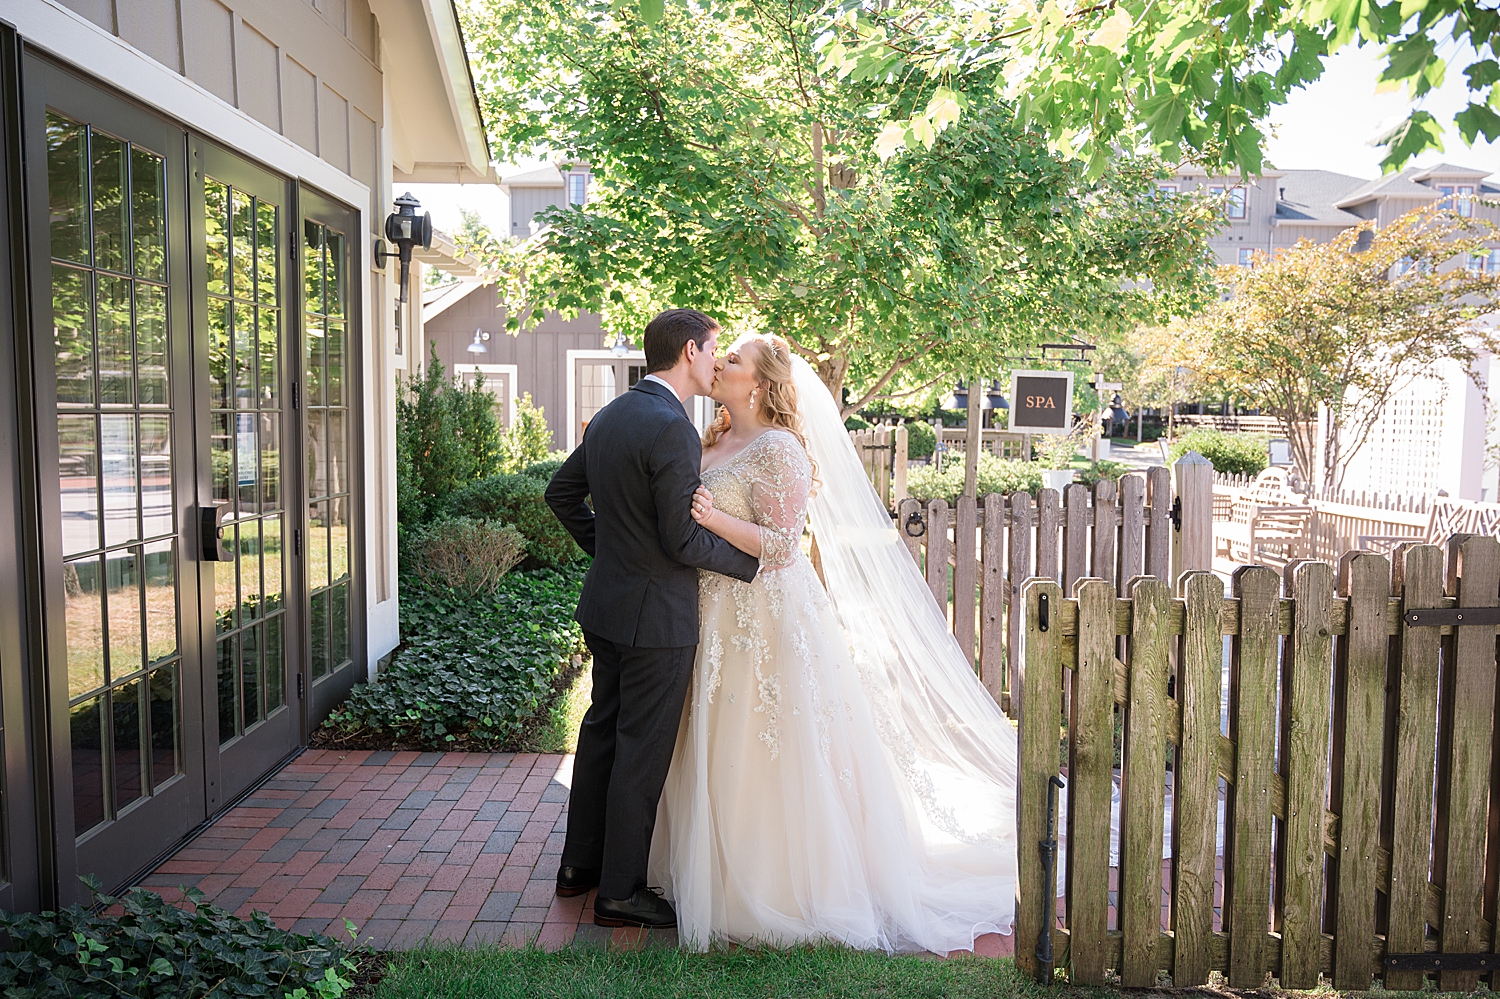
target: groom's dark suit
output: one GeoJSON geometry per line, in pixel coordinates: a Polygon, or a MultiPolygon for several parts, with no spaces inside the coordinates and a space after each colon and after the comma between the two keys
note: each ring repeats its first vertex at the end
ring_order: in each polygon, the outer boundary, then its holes
{"type": "Polygon", "coordinates": [[[593,700],[580,728],[562,867],[601,870],[599,893],[604,898],[625,899],[646,882],[646,868],[657,805],[673,751],[699,636],[697,569],[706,569],[749,582],[758,570],[758,561],[700,527],[691,517],[692,496],[698,485],[702,449],[697,432],[671,388],[645,379],[595,414],[582,440],[549,484],[545,500],[584,550],[593,556],[576,614],[593,657],[593,700]]]}

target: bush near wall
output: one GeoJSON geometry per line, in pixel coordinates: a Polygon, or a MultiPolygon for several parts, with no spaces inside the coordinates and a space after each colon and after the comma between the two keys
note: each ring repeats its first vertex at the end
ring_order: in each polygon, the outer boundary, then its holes
{"type": "Polygon", "coordinates": [[[557,569],[584,561],[586,556],[546,504],[544,495],[550,477],[533,475],[528,472],[495,475],[460,487],[448,495],[445,512],[450,516],[488,520],[515,527],[526,538],[527,556],[522,569],[546,568],[557,569]]]}
{"type": "Polygon", "coordinates": [[[908,458],[913,459],[922,459],[930,457],[934,453],[936,446],[936,432],[929,424],[918,421],[910,421],[905,424],[908,437],[908,458]]]}
{"type": "Polygon", "coordinates": [[[1169,450],[1169,458],[1173,463],[1189,451],[1196,451],[1211,462],[1217,473],[1250,476],[1259,475],[1269,464],[1269,439],[1267,435],[1225,432],[1210,428],[1197,428],[1173,440],[1169,450]]]}
{"type": "MultiPolygon", "coordinates": [[[[1037,463],[1002,459],[986,452],[980,455],[978,474],[978,493],[981,497],[992,492],[1004,495],[1021,491],[1034,493],[1042,488],[1041,466],[1037,463]]],[[[962,453],[950,452],[946,458],[941,473],[931,467],[915,468],[909,472],[907,485],[910,496],[923,502],[940,497],[953,505],[963,493],[964,479],[964,462],[962,453]]]]}
{"type": "Polygon", "coordinates": [[[575,657],[584,654],[581,631],[572,619],[585,571],[579,566],[509,573],[489,596],[433,585],[413,573],[403,573],[401,589],[402,646],[374,683],[358,685],[325,724],[325,735],[335,743],[439,749],[499,750],[522,735],[550,706],[575,657]]]}

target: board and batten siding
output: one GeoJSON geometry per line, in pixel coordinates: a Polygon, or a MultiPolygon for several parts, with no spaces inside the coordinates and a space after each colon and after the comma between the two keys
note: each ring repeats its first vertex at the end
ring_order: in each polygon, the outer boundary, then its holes
{"type": "Polygon", "coordinates": [[[370,220],[383,219],[377,168],[384,102],[377,22],[365,0],[77,0],[56,0],[60,3],[364,184],[371,191],[370,220]]]}
{"type": "Polygon", "coordinates": [[[561,206],[565,203],[566,191],[565,186],[545,187],[511,187],[510,195],[511,236],[524,238],[532,234],[531,223],[536,213],[547,207],[561,206]]]}
{"type": "Polygon", "coordinates": [[[591,312],[567,321],[553,314],[546,317],[538,328],[513,336],[505,332],[506,310],[499,303],[494,285],[482,285],[424,324],[425,341],[423,353],[433,348],[450,377],[456,364],[516,365],[517,375],[515,390],[518,398],[529,392],[535,405],[542,407],[553,436],[553,450],[567,448],[568,410],[568,350],[597,350],[607,346],[600,316],[591,312]],[[486,354],[474,355],[466,352],[477,328],[490,332],[486,354]]]}

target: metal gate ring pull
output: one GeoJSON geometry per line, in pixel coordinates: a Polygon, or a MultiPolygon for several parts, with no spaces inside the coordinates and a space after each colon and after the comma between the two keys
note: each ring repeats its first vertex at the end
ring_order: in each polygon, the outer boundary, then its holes
{"type": "Polygon", "coordinates": [[[924,520],[918,511],[912,511],[909,515],[904,525],[904,529],[907,535],[914,538],[921,537],[926,534],[926,525],[924,520]]]}

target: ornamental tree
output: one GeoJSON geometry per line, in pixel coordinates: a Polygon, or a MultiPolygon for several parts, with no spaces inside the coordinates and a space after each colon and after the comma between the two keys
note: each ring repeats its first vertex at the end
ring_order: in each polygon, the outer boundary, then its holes
{"type": "Polygon", "coordinates": [[[1324,244],[1305,241],[1269,260],[1260,254],[1252,268],[1227,269],[1233,296],[1187,322],[1187,334],[1205,339],[1203,374],[1235,397],[1260,406],[1279,419],[1304,482],[1339,490],[1347,465],[1363,447],[1393,395],[1440,361],[1457,361],[1477,377],[1474,366],[1481,353],[1500,347],[1495,329],[1475,321],[1500,302],[1500,278],[1467,263],[1500,233],[1490,222],[1429,208],[1410,212],[1377,230],[1372,222],[1349,229],[1324,244]],[[1320,406],[1327,407],[1322,478],[1317,481],[1313,464],[1320,406]]]}
{"type": "Polygon", "coordinates": [[[1080,164],[1049,152],[1044,135],[1023,125],[999,95],[996,74],[970,73],[914,149],[876,149],[884,125],[871,106],[909,115],[923,90],[898,79],[843,80],[819,72],[814,46],[826,23],[812,0],[742,0],[703,7],[670,5],[649,24],[634,5],[600,0],[475,0],[465,11],[477,83],[497,153],[511,160],[541,154],[590,165],[596,181],[587,206],[556,209],[540,217],[547,227],[500,269],[525,275],[515,293],[534,309],[603,310],[609,328],[634,330],[658,307],[689,305],[787,337],[837,396],[849,385],[851,412],[897,379],[912,385],[941,373],[996,370],[1000,357],[1046,339],[1088,338],[1191,308],[1208,293],[1206,235],[1219,223],[1212,206],[1197,200],[1157,198],[1154,180],[1164,172],[1156,160],[1121,154],[1090,180],[1080,164]]]}
{"type": "MultiPolygon", "coordinates": [[[[1053,148],[1085,158],[1099,174],[1117,147],[1148,146],[1169,159],[1192,158],[1210,169],[1258,173],[1262,166],[1263,123],[1273,106],[1284,103],[1292,90],[1320,78],[1328,57],[1345,45],[1373,43],[1386,50],[1382,84],[1404,86],[1415,100],[1442,84],[1448,70],[1465,74],[1471,99],[1453,118],[1466,142],[1500,137],[1500,14],[1492,3],[1475,0],[940,0],[892,0],[878,4],[838,0],[818,47],[820,70],[856,80],[922,80],[926,90],[914,113],[895,108],[881,109],[887,144],[919,143],[938,117],[947,115],[948,95],[969,74],[999,74],[1021,120],[1045,132],[1053,148]]],[[[1418,108],[1380,139],[1389,172],[1425,149],[1441,149],[1442,126],[1429,111],[1418,108]]]]}

